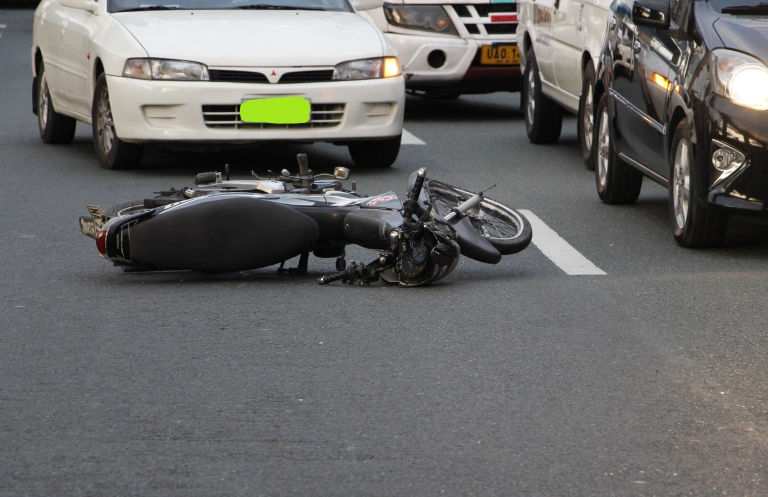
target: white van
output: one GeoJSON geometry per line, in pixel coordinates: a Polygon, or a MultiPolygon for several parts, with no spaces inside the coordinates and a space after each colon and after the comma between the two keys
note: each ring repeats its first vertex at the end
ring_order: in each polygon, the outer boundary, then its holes
{"type": "Polygon", "coordinates": [[[518,37],[524,74],[523,103],[527,131],[530,141],[537,144],[554,143],[560,138],[563,109],[578,115],[578,134],[584,161],[589,169],[594,169],[594,157],[593,134],[595,107],[594,92],[599,57],[604,44],[611,0],[521,0],[518,5],[519,15],[518,37]]]}
{"type": "Polygon", "coordinates": [[[506,91],[521,91],[522,76],[517,38],[518,16],[516,0],[385,0],[383,7],[364,11],[359,14],[369,19],[382,30],[396,50],[403,69],[406,87],[413,94],[451,98],[461,94],[506,91]]]}

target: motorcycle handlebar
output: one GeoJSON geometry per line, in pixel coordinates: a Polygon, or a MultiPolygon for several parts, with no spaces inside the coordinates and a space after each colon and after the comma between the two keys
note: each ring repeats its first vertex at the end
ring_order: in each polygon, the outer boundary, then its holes
{"type": "Polygon", "coordinates": [[[308,160],[306,154],[297,154],[297,160],[299,168],[299,176],[305,177],[308,176],[308,160]]]}
{"type": "Polygon", "coordinates": [[[426,168],[421,168],[418,172],[414,185],[413,189],[409,193],[409,199],[413,201],[418,201],[419,196],[423,186],[426,176],[426,168]]]}
{"type": "Polygon", "coordinates": [[[458,206],[453,208],[450,213],[445,216],[445,221],[450,221],[456,217],[460,218],[464,216],[466,212],[475,207],[483,200],[483,193],[478,193],[469,199],[458,206]]]}

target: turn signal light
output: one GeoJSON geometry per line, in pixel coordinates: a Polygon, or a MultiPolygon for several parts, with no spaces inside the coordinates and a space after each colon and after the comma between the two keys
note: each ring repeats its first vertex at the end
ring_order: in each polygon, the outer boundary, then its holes
{"type": "Polygon", "coordinates": [[[401,69],[398,61],[396,57],[385,57],[383,60],[383,66],[382,77],[386,78],[399,76],[401,73],[401,69]]]}
{"type": "Polygon", "coordinates": [[[655,72],[652,77],[652,81],[657,85],[667,91],[671,88],[671,82],[665,77],[655,72]]]}

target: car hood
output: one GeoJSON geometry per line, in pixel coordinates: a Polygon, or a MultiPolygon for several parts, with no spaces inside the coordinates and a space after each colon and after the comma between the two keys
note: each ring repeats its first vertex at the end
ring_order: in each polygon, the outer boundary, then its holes
{"type": "Polygon", "coordinates": [[[317,11],[209,10],[181,10],[175,11],[113,13],[114,19],[123,24],[144,48],[149,57],[194,61],[213,66],[247,67],[262,66],[332,66],[344,61],[384,56],[384,41],[377,28],[354,13],[317,11]]]}
{"type": "Polygon", "coordinates": [[[768,21],[765,17],[737,16],[723,14],[713,25],[723,43],[724,47],[731,49],[748,53],[768,64],[768,21]]]}

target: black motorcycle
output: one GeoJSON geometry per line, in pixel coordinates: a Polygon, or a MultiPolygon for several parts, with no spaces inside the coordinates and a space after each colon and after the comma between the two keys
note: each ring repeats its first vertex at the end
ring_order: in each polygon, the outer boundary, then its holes
{"type": "Polygon", "coordinates": [[[528,246],[532,237],[531,224],[518,212],[486,197],[426,177],[425,168],[413,173],[409,179],[408,197],[403,204],[392,191],[371,197],[358,193],[355,180],[347,190],[341,183],[350,175],[346,168],[335,167],[334,174],[315,174],[308,168],[306,155],[298,154],[299,174],[294,176],[286,170],[268,177],[242,181],[230,180],[228,166],[223,174],[216,172],[198,174],[195,188],[170,189],[145,200],[114,208],[107,213],[95,206],[87,206],[91,216],[79,218],[82,233],[95,239],[99,255],[130,271],[173,270],[196,270],[208,272],[228,272],[255,269],[280,263],[279,272],[306,273],[310,253],[321,258],[336,258],[336,273],[320,277],[319,284],[326,284],[339,280],[346,283],[368,284],[379,279],[405,286],[425,285],[447,276],[457,264],[460,254],[484,263],[497,264],[502,256],[519,252],[528,246]],[[370,264],[345,263],[345,247],[351,244],[381,252],[370,264]],[[300,256],[298,268],[284,268],[285,261],[300,256]]]}

